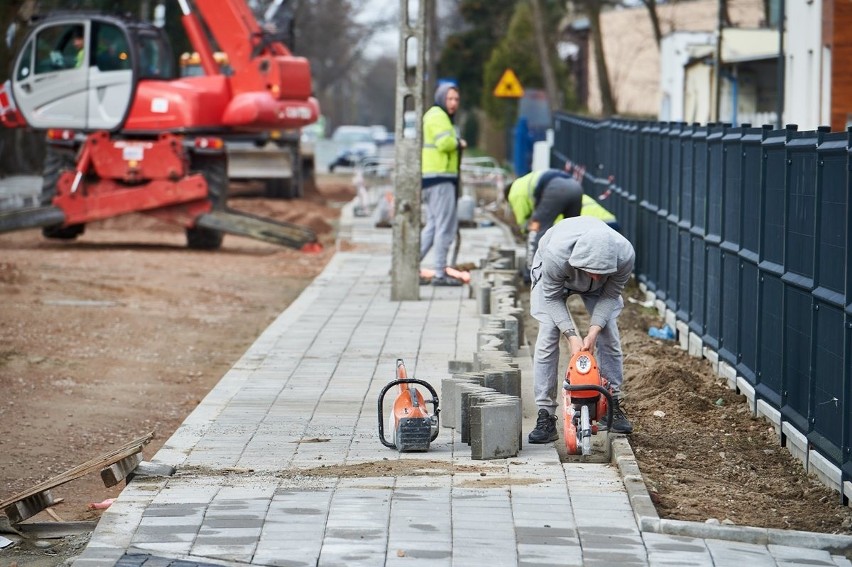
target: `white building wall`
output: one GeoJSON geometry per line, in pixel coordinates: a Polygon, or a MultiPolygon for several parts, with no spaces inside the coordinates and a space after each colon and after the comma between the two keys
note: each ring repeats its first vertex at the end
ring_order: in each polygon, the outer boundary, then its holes
{"type": "Polygon", "coordinates": [[[830,111],[830,94],[822,92],[824,75],[830,77],[830,58],[823,66],[822,31],[822,2],[805,2],[801,0],[785,0],[786,19],[785,54],[786,58],[784,114],[783,124],[797,124],[800,131],[816,129],[820,125],[829,123],[827,119],[830,111]]]}
{"type": "Polygon", "coordinates": [[[660,50],[661,84],[660,82],[661,98],[659,119],[663,121],[684,121],[684,97],[686,81],[685,67],[689,59],[689,53],[688,46],[697,44],[702,45],[711,44],[713,40],[713,34],[708,32],[675,32],[663,38],[660,50]]]}
{"type": "MultiPolygon", "coordinates": [[[[661,65],[659,51],[655,42],[648,12],[644,5],[630,8],[606,10],[601,16],[602,37],[611,83],[619,114],[626,116],[647,117],[658,115],[661,105],[660,79],[661,65]]],[[[714,32],[718,22],[718,0],[681,0],[657,5],[664,36],[679,31],[714,32]]],[[[763,17],[763,0],[737,0],[729,2],[729,15],[739,28],[756,28],[763,17]]],[[[588,109],[593,114],[599,114],[602,108],[594,55],[589,48],[588,109]]],[[[788,2],[803,2],[806,0],[788,0],[788,2]]]]}

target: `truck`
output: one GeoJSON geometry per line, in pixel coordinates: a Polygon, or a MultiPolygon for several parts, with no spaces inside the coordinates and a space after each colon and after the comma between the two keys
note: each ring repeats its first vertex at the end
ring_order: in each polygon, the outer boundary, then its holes
{"type": "Polygon", "coordinates": [[[160,27],[124,16],[85,11],[56,12],[33,22],[15,59],[10,79],[0,90],[0,124],[7,127],[27,126],[46,131],[47,146],[40,207],[0,214],[0,232],[40,226],[47,238],[74,239],[84,232],[86,223],[138,211],[184,226],[189,248],[210,250],[220,248],[225,233],[240,234],[305,250],[317,250],[317,237],[308,228],[247,215],[227,208],[228,166],[227,139],[232,136],[255,135],[270,131],[298,129],[317,120],[320,105],[312,95],[310,64],[261,27],[244,0],[179,0],[183,25],[193,50],[198,54],[204,75],[180,78],[170,41],[160,27]],[[231,72],[225,75],[216,63],[212,42],[227,56],[231,72]]]}
{"type": "MultiPolygon", "coordinates": [[[[228,159],[228,179],[236,181],[261,182],[266,196],[275,199],[290,199],[303,197],[305,190],[314,184],[314,156],[312,144],[302,142],[300,128],[276,129],[259,132],[229,134],[224,137],[228,159]]],[[[181,54],[179,64],[181,77],[194,76],[202,76],[204,72],[199,54],[186,52],[181,54]]],[[[221,51],[216,51],[213,56],[221,72],[226,75],[232,73],[227,54],[221,51]]]]}

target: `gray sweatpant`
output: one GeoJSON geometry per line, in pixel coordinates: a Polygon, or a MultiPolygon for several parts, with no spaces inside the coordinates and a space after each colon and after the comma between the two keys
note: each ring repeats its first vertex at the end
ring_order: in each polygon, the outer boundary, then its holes
{"type": "Polygon", "coordinates": [[[455,185],[451,182],[444,182],[422,190],[422,199],[426,212],[426,224],[421,232],[420,259],[422,260],[434,246],[434,265],[435,275],[439,277],[445,275],[446,271],[448,251],[456,235],[458,226],[457,217],[457,203],[455,185]]]}
{"type": "MultiPolygon", "coordinates": [[[[539,319],[539,331],[535,346],[533,370],[535,402],[538,408],[547,410],[552,416],[560,402],[558,387],[562,387],[562,381],[558,375],[561,331],[551,322],[543,322],[539,319]]],[[[620,306],[615,310],[598,336],[594,353],[602,376],[608,380],[616,398],[618,398],[621,385],[623,381],[623,359],[619,332],[616,319],[623,309],[623,301],[620,297],[620,306]]],[[[599,295],[580,295],[589,314],[593,311],[598,299],[599,295]]]]}

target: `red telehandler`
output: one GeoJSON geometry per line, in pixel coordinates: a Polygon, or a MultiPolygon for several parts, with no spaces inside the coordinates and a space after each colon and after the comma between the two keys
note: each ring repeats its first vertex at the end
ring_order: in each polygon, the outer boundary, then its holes
{"type": "Polygon", "coordinates": [[[133,212],[143,212],[185,227],[190,249],[219,249],[224,233],[238,234],[308,251],[320,248],[314,233],[305,227],[273,221],[226,209],[227,157],[224,137],[230,134],[302,127],[317,120],[320,108],[313,95],[308,60],[297,56],[260,26],[244,0],[180,0],[182,22],[193,49],[199,54],[205,75],[179,78],[171,45],[163,31],[154,25],[117,16],[91,12],[64,12],[34,21],[13,66],[10,79],[0,90],[0,123],[8,127],[27,126],[48,131],[41,207],[0,213],[0,232],[39,227],[48,238],[72,239],[83,233],[86,223],[133,212]],[[230,72],[223,75],[216,62],[212,42],[229,57],[230,72]]]}

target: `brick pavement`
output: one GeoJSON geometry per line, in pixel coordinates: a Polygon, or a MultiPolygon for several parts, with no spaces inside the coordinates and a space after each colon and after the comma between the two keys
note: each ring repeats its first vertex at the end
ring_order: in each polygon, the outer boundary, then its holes
{"type": "MultiPolygon", "coordinates": [[[[172,477],[135,477],[103,516],[85,552],[73,563],[74,567],[331,566],[528,566],[799,565],[852,566],[847,559],[824,550],[718,539],[698,524],[697,536],[644,532],[634,504],[643,493],[621,479],[627,467],[604,464],[561,463],[553,445],[524,445],[517,458],[475,462],[455,431],[443,428],[427,454],[400,454],[383,446],[377,438],[376,397],[393,375],[397,357],[404,360],[409,374],[439,388],[450,360],[469,360],[476,348],[477,306],[466,288],[421,288],[421,301],[390,302],[391,230],[374,228],[369,218],[354,219],[346,208],[340,237],[357,245],[350,251],[339,251],[315,282],[265,331],[151,460],[177,467],[172,477]],[[318,476],[303,471],[322,466],[334,473],[318,476]],[[351,475],[366,463],[370,464],[371,476],[351,475]]],[[[506,230],[494,226],[463,230],[460,260],[478,263],[490,246],[513,246],[506,230]]],[[[525,433],[535,422],[528,348],[518,354],[525,397],[525,433]]]]}

